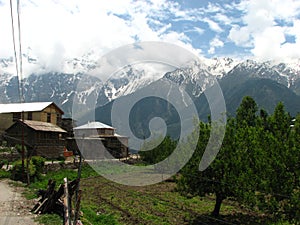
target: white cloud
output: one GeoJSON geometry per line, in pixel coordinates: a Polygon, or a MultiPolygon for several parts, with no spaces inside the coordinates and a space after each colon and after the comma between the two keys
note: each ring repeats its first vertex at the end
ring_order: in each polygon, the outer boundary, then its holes
{"type": "Polygon", "coordinates": [[[250,48],[254,56],[264,60],[283,57],[299,57],[300,54],[295,51],[300,45],[299,33],[299,29],[296,29],[297,18],[300,14],[300,1],[286,0],[288,1],[272,0],[249,0],[243,1],[238,6],[244,15],[241,19],[242,25],[233,25],[228,36],[229,40],[233,41],[236,45],[250,48]],[[286,43],[285,35],[295,36],[295,43],[286,43]]]}
{"type": "Polygon", "coordinates": [[[235,43],[236,45],[241,46],[249,46],[250,32],[249,32],[247,27],[245,27],[233,26],[229,33],[229,39],[235,43]]]}
{"type": "Polygon", "coordinates": [[[193,32],[191,33],[196,33],[197,35],[201,35],[206,31],[204,29],[197,27],[193,27],[192,29],[184,30],[185,35],[187,33],[193,32]]]}
{"type": "Polygon", "coordinates": [[[207,8],[206,7],[206,12],[213,13],[219,12],[223,10],[222,9],[218,4],[214,4],[210,2],[209,1],[207,8]]]}
{"type": "Polygon", "coordinates": [[[270,59],[277,56],[281,49],[281,44],[285,43],[285,38],[281,27],[270,27],[265,29],[262,33],[256,35],[254,39],[254,48],[252,49],[252,53],[260,59],[264,60],[266,59],[270,59]]]}
{"type": "Polygon", "coordinates": [[[228,25],[232,24],[233,20],[232,22],[233,18],[230,18],[226,15],[221,13],[217,13],[214,17],[216,21],[217,20],[219,22],[224,23],[222,24],[228,25]]]}
{"type": "Polygon", "coordinates": [[[177,45],[183,48],[184,48],[194,54],[198,56],[203,52],[199,49],[194,48],[189,42],[190,42],[189,37],[184,34],[185,33],[170,32],[161,36],[161,40],[168,43],[172,43],[177,45]]]}
{"type": "Polygon", "coordinates": [[[208,51],[209,54],[213,54],[215,53],[215,49],[221,47],[225,46],[224,45],[224,42],[222,41],[217,37],[216,37],[210,41],[210,49],[208,51]]]}
{"type": "MultiPolygon", "coordinates": [[[[171,28],[171,23],[161,23],[160,19],[180,11],[177,3],[164,0],[138,1],[132,0],[120,0],[106,1],[88,0],[84,1],[78,0],[71,1],[67,0],[55,1],[57,0],[23,0],[21,6],[21,21],[22,41],[23,51],[26,52],[28,47],[32,49],[31,54],[39,60],[45,70],[63,70],[62,61],[76,57],[79,58],[89,52],[93,52],[93,56],[97,55],[99,58],[106,53],[120,46],[133,43],[137,40],[142,41],[167,41],[191,48],[190,40],[184,33],[167,30],[171,28]]],[[[1,45],[0,58],[12,56],[13,52],[9,3],[5,1],[0,7],[0,21],[1,33],[7,35],[0,35],[0,41],[1,45]]],[[[26,65],[26,61],[24,61],[24,72],[25,76],[37,69],[32,66],[26,65]]]]}
{"type": "Polygon", "coordinates": [[[218,33],[224,32],[223,31],[223,30],[219,25],[219,24],[212,20],[208,18],[204,18],[203,21],[207,23],[209,25],[210,29],[218,33]]]}
{"type": "Polygon", "coordinates": [[[204,30],[198,27],[194,27],[194,31],[201,35],[204,33],[204,30]]]}

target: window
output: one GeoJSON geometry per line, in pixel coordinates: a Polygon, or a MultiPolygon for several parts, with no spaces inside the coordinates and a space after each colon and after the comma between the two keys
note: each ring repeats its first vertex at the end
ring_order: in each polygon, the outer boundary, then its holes
{"type": "Polygon", "coordinates": [[[17,120],[21,119],[21,113],[20,112],[17,112],[13,113],[13,122],[17,121],[17,120]]]}
{"type": "Polygon", "coordinates": [[[32,112],[28,112],[27,118],[28,120],[32,120],[32,112]]]}
{"type": "Polygon", "coordinates": [[[56,122],[58,126],[61,122],[61,116],[62,115],[58,114],[56,116],[56,122]]]}
{"type": "Polygon", "coordinates": [[[47,113],[47,122],[50,123],[51,123],[51,113],[47,113]]]}
{"type": "Polygon", "coordinates": [[[105,130],[100,128],[99,130],[98,128],[98,134],[101,134],[99,135],[104,134],[105,134],[105,130]]]}

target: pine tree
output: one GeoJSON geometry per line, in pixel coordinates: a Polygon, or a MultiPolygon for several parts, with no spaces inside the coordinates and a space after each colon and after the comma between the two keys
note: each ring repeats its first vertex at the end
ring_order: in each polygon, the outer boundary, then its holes
{"type": "Polygon", "coordinates": [[[240,105],[237,110],[236,114],[236,118],[237,124],[242,125],[246,123],[246,125],[251,126],[255,126],[256,121],[257,117],[256,112],[257,114],[258,107],[256,103],[252,97],[248,96],[244,97],[240,105]]]}

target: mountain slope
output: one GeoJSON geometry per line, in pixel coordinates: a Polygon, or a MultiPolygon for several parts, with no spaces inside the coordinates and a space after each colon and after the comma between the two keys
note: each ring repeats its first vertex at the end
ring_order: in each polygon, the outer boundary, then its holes
{"type": "MultiPolygon", "coordinates": [[[[93,54],[89,54],[82,57],[63,62],[62,72],[46,72],[49,68],[43,64],[35,57],[29,54],[24,55],[24,59],[31,67],[34,72],[34,68],[46,68],[42,71],[38,70],[39,75],[33,74],[24,79],[24,89],[25,101],[29,102],[36,101],[54,101],[64,110],[67,116],[71,116],[72,112],[72,105],[74,101],[79,102],[80,106],[77,110],[93,109],[98,106],[104,105],[115,99],[134,93],[144,88],[161,79],[166,79],[179,87],[186,92],[197,102],[205,89],[210,87],[216,80],[220,81],[224,94],[230,108],[235,108],[238,101],[232,89],[234,89],[237,97],[243,94],[254,94],[260,93],[267,96],[271,99],[278,101],[283,99],[275,93],[277,89],[281,93],[292,91],[297,94],[300,94],[300,60],[294,60],[283,62],[257,62],[253,60],[249,60],[241,61],[229,58],[225,58],[203,59],[199,62],[190,62],[186,66],[165,73],[151,65],[151,70],[147,69],[144,65],[130,65],[122,69],[105,81],[102,81],[98,78],[87,74],[94,73],[101,68],[93,54]],[[281,84],[289,89],[280,90],[282,87],[275,88],[274,85],[268,84],[266,89],[270,89],[266,94],[257,89],[257,93],[252,93],[247,85],[253,86],[257,86],[258,84],[251,83],[243,84],[252,79],[269,79],[281,84]]],[[[0,59],[0,88],[1,94],[0,99],[0,103],[19,102],[18,85],[18,79],[13,75],[14,67],[14,63],[12,58],[7,59],[0,59]]],[[[297,104],[292,100],[284,99],[287,105],[292,102],[289,107],[293,114],[296,112],[297,104]]],[[[271,112],[273,107],[266,106],[271,112]]],[[[288,97],[297,99],[297,95],[288,97]]],[[[231,114],[235,110],[229,110],[231,114]]]]}
{"type": "MultiPolygon", "coordinates": [[[[252,96],[260,108],[264,109],[269,113],[273,113],[274,109],[279,102],[283,102],[288,112],[293,116],[300,112],[300,96],[296,95],[293,91],[284,85],[270,79],[252,78],[245,79],[243,82],[237,82],[233,86],[232,81],[233,77],[224,77],[219,83],[223,93],[227,111],[225,112],[230,116],[234,116],[237,108],[240,104],[244,96],[252,96]]],[[[149,121],[155,117],[160,117],[165,120],[167,127],[167,134],[174,138],[178,138],[180,134],[180,128],[182,123],[179,116],[185,107],[183,102],[179,111],[166,102],[156,98],[143,98],[133,107],[129,118],[129,122],[134,133],[140,138],[149,136],[149,121]]],[[[193,103],[197,109],[199,118],[206,122],[210,113],[210,109],[204,93],[203,93],[198,97],[193,97],[194,102],[193,103]]],[[[95,119],[105,123],[111,124],[111,111],[114,101],[113,101],[97,109],[91,113],[95,113],[95,119]]],[[[130,95],[128,96],[119,97],[118,101],[129,102],[131,97],[130,95]]],[[[158,81],[151,84],[153,85],[158,84],[158,88],[166,88],[158,81]]],[[[139,92],[143,92],[145,90],[141,89],[133,94],[139,95],[139,92]]],[[[234,79],[239,80],[239,76],[234,76],[234,79]]],[[[184,100],[177,96],[179,102],[184,100]]],[[[166,81],[166,77],[162,78],[166,81]]]]}
{"type": "MultiPolygon", "coordinates": [[[[268,79],[251,78],[242,83],[232,86],[232,84],[226,80],[221,80],[220,83],[221,88],[223,91],[224,98],[226,103],[227,115],[234,116],[237,108],[241,102],[244,96],[250,96],[254,98],[259,107],[265,109],[269,113],[273,113],[276,106],[279,102],[283,102],[287,111],[293,116],[300,112],[300,96],[297,95],[292,91],[285,86],[276,82],[272,80],[268,79]]],[[[204,118],[211,113],[208,108],[208,104],[206,100],[205,95],[203,95],[195,101],[199,114],[202,119],[206,119],[204,118]]]]}
{"type": "MultiPolygon", "coordinates": [[[[66,116],[71,116],[72,112],[72,107],[73,101],[79,102],[83,108],[94,108],[98,95],[98,91],[102,86],[102,82],[98,79],[94,77],[81,74],[75,74],[77,75],[70,74],[48,73],[43,75],[36,75],[34,74],[24,79],[24,96],[25,102],[50,101],[54,102],[64,110],[66,116]]],[[[6,80],[5,82],[0,83],[1,98],[2,103],[16,102],[20,101],[18,89],[18,81],[16,76],[6,76],[6,80]]],[[[2,74],[1,79],[5,78],[2,74]]]]}

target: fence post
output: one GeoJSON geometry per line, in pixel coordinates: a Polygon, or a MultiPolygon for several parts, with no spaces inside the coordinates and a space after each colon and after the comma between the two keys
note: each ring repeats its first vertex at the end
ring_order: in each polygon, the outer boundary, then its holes
{"type": "Polygon", "coordinates": [[[64,225],[72,225],[71,221],[71,217],[70,202],[68,186],[68,179],[66,178],[64,178],[64,225]]]}

